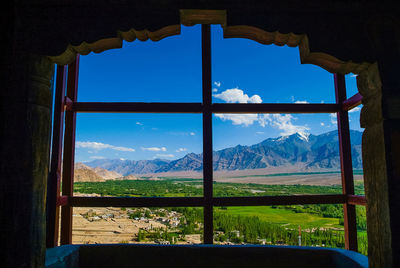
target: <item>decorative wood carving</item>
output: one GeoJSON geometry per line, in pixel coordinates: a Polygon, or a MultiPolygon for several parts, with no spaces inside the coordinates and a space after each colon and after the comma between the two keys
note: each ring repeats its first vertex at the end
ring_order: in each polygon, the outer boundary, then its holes
{"type": "Polygon", "coordinates": [[[367,69],[371,64],[366,62],[360,63],[355,63],[351,61],[346,62],[328,54],[320,52],[311,52],[309,46],[309,41],[306,34],[300,34],[288,33],[284,34],[277,31],[273,32],[267,32],[259,28],[245,25],[239,25],[237,26],[228,26],[224,27],[224,38],[245,38],[253,40],[262,44],[274,44],[280,46],[287,45],[290,47],[299,47],[300,57],[302,64],[313,64],[319,66],[332,73],[348,74],[350,72],[358,74],[367,69]]]}
{"type": "Polygon", "coordinates": [[[180,12],[180,16],[181,24],[185,25],[186,26],[192,26],[196,24],[219,24],[224,27],[225,27],[226,23],[226,18],[227,14],[226,10],[207,10],[187,9],[181,9],[180,12]]]}
{"type": "MultiPolygon", "coordinates": [[[[192,26],[196,24],[220,24],[224,30],[224,38],[245,38],[253,40],[262,44],[274,44],[280,46],[287,45],[290,47],[299,47],[300,57],[302,64],[313,64],[319,66],[332,73],[348,74],[350,72],[358,74],[367,69],[371,64],[366,62],[360,63],[355,63],[351,61],[343,61],[331,55],[321,52],[311,52],[309,46],[309,41],[306,34],[282,33],[278,31],[272,32],[268,32],[256,27],[243,25],[231,26],[227,26],[227,10],[211,10],[181,9],[180,14],[181,24],[188,26],[192,26]]],[[[146,30],[139,31],[134,29],[124,32],[118,32],[116,37],[102,39],[91,43],[83,42],[77,46],[69,45],[64,53],[58,56],[53,56],[49,57],[53,62],[63,65],[73,62],[77,54],[86,55],[91,52],[98,53],[111,49],[122,47],[123,40],[131,42],[138,38],[141,42],[149,39],[153,41],[158,41],[166,37],[180,34],[180,25],[170,25],[153,32],[146,30]]]]}
{"type": "Polygon", "coordinates": [[[53,56],[49,57],[53,62],[57,64],[64,65],[71,63],[75,60],[77,54],[86,55],[90,53],[90,52],[99,53],[109,49],[120,48],[122,47],[123,41],[131,42],[137,39],[141,41],[146,41],[149,39],[153,41],[158,41],[166,37],[180,34],[180,25],[170,25],[153,32],[146,30],[138,31],[134,29],[124,32],[119,31],[116,37],[112,38],[108,38],[99,40],[92,43],[83,42],[77,46],[69,45],[64,53],[58,56],[53,56]]]}

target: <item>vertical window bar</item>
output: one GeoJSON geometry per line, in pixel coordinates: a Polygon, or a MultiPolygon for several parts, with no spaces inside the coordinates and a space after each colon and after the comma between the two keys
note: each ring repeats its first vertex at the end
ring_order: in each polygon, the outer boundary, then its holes
{"type": "Polygon", "coordinates": [[[62,154],[62,149],[64,117],[64,106],[66,74],[67,69],[66,66],[62,66],[58,65],[56,73],[56,83],[54,107],[53,139],[52,147],[50,171],[48,181],[47,190],[46,213],[46,247],[51,248],[58,245],[59,219],[59,208],[57,205],[57,199],[60,195],[61,168],[62,154]]]}
{"type": "MultiPolygon", "coordinates": [[[[338,132],[341,167],[342,189],[344,195],[354,195],[354,186],[352,165],[351,148],[348,112],[341,109],[337,112],[338,132]]],[[[343,205],[344,213],[345,246],[346,249],[357,251],[358,249],[357,237],[356,214],[355,205],[351,205],[347,202],[343,205]]],[[[340,74],[334,74],[334,78],[336,99],[336,103],[341,107],[346,98],[345,76],[340,74]]]]}
{"type": "Polygon", "coordinates": [[[213,244],[213,208],[212,204],[213,186],[213,180],[212,139],[212,124],[211,101],[211,89],[212,85],[211,76],[211,46],[210,25],[202,25],[202,73],[203,93],[202,91],[203,99],[203,174],[204,186],[203,188],[205,201],[204,210],[204,244],[213,244]]]}
{"type": "MultiPolygon", "coordinates": [[[[75,151],[75,140],[76,118],[76,112],[72,111],[65,111],[65,127],[64,150],[63,169],[62,192],[63,196],[73,196],[74,161],[75,151]]],[[[61,212],[61,245],[72,243],[72,207],[68,204],[63,206],[61,212]]],[[[78,75],[79,73],[79,55],[77,55],[75,62],[74,62],[68,66],[67,98],[73,102],[77,102],[78,75]]]]}

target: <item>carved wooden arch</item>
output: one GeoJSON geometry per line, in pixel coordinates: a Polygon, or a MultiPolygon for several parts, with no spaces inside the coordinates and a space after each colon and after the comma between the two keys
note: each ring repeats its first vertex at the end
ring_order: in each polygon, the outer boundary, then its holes
{"type": "MultiPolygon", "coordinates": [[[[302,64],[314,64],[332,73],[336,73],[347,74],[351,72],[355,74],[360,74],[372,64],[367,62],[359,63],[355,63],[351,61],[343,61],[331,55],[321,52],[311,52],[309,46],[309,40],[306,34],[282,33],[278,31],[272,32],[268,32],[256,27],[244,25],[228,26],[226,22],[227,15],[226,10],[180,10],[180,20],[182,25],[188,26],[192,26],[196,24],[218,24],[222,26],[224,38],[244,38],[253,40],[262,44],[274,44],[280,46],[287,45],[290,47],[299,47],[300,58],[302,64]]],[[[71,63],[75,58],[76,54],[86,55],[91,52],[98,53],[111,49],[122,48],[123,41],[131,42],[137,39],[141,41],[145,41],[149,39],[153,41],[159,41],[166,37],[180,34],[181,30],[181,25],[170,25],[155,31],[130,29],[129,31],[119,31],[116,36],[99,40],[91,43],[83,42],[80,45],[74,46],[70,44],[67,48],[61,55],[48,57],[55,63],[62,65],[71,63]]]]}
{"type": "Polygon", "coordinates": [[[253,40],[262,44],[270,45],[271,44],[282,46],[286,45],[290,47],[299,47],[300,58],[302,64],[314,64],[332,73],[347,74],[351,72],[355,74],[359,74],[364,70],[368,68],[371,64],[367,62],[359,63],[355,63],[351,61],[343,61],[329,54],[321,52],[311,52],[309,46],[309,40],[307,34],[295,34],[291,32],[284,34],[278,31],[272,32],[267,32],[259,28],[243,25],[239,26],[228,26],[224,28],[224,38],[245,38],[253,40]]]}
{"type": "Polygon", "coordinates": [[[153,41],[158,41],[166,37],[175,35],[179,35],[181,29],[180,25],[170,25],[153,32],[145,29],[140,31],[133,29],[124,32],[120,31],[118,32],[116,37],[107,38],[96,41],[92,43],[83,42],[79,45],[75,46],[69,44],[67,48],[61,55],[55,56],[49,56],[50,60],[57,64],[62,65],[66,65],[73,62],[75,59],[77,54],[86,55],[92,52],[96,53],[100,53],[109,49],[122,48],[123,41],[131,42],[137,39],[141,41],[146,41],[149,39],[153,41]]]}

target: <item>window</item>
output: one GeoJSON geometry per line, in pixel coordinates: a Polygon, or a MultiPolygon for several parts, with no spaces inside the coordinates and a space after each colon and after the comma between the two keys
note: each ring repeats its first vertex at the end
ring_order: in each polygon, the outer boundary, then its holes
{"type": "MultiPolygon", "coordinates": [[[[347,100],[344,74],[334,74],[336,103],[218,103],[212,103],[211,44],[211,34],[210,25],[202,25],[201,32],[202,62],[202,102],[183,102],[179,103],[165,102],[150,103],[136,102],[77,102],[79,58],[73,63],[68,66],[57,66],[57,74],[54,128],[52,154],[52,171],[49,183],[50,195],[54,202],[54,207],[49,214],[50,226],[48,233],[48,247],[57,245],[58,211],[61,206],[61,244],[72,244],[72,208],[77,207],[105,207],[138,208],[155,207],[159,208],[176,207],[193,207],[202,208],[202,217],[203,243],[212,244],[215,238],[222,239],[214,229],[214,215],[220,215],[218,211],[225,207],[240,206],[262,206],[324,204],[343,204],[345,239],[345,248],[357,251],[357,238],[356,205],[366,205],[365,197],[355,195],[351,156],[348,111],[357,106],[361,103],[361,96],[357,94],[347,100]],[[202,115],[203,167],[202,195],[191,197],[110,197],[106,196],[88,197],[74,196],[73,191],[76,119],[78,113],[106,113],[166,113],[197,114],[202,115]],[[244,114],[306,113],[310,114],[323,113],[336,113],[338,125],[341,172],[342,194],[242,196],[215,196],[213,189],[213,139],[212,116],[216,114],[244,114]],[[62,152],[63,153],[62,196],[59,192],[62,152]]],[[[232,237],[237,234],[233,230],[232,237]]]]}

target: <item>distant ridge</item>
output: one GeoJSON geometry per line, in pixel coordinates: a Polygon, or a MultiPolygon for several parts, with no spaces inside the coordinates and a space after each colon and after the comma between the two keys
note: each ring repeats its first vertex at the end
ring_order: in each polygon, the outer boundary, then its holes
{"type": "MultiPolygon", "coordinates": [[[[214,170],[233,170],[256,169],[273,167],[300,166],[305,170],[326,169],[340,169],[340,165],[338,135],[338,131],[331,131],[323,134],[317,135],[302,133],[296,133],[291,135],[274,138],[269,138],[257,144],[249,146],[238,145],[234,147],[224,149],[213,152],[213,166],[214,170]]],[[[119,173],[123,175],[182,171],[200,171],[203,169],[202,160],[202,154],[190,153],[179,159],[170,161],[161,159],[133,161],[135,160],[104,159],[96,160],[85,163],[88,166],[94,168],[101,168],[119,173]]],[[[362,132],[351,130],[350,133],[352,144],[351,150],[352,156],[353,168],[358,169],[362,168],[361,147],[362,132]]]]}
{"type": "Polygon", "coordinates": [[[136,180],[140,179],[132,175],[124,176],[114,171],[111,171],[98,167],[93,168],[86,165],[82,163],[77,163],[75,164],[74,175],[74,182],[103,182],[109,180],[136,180]]]}

